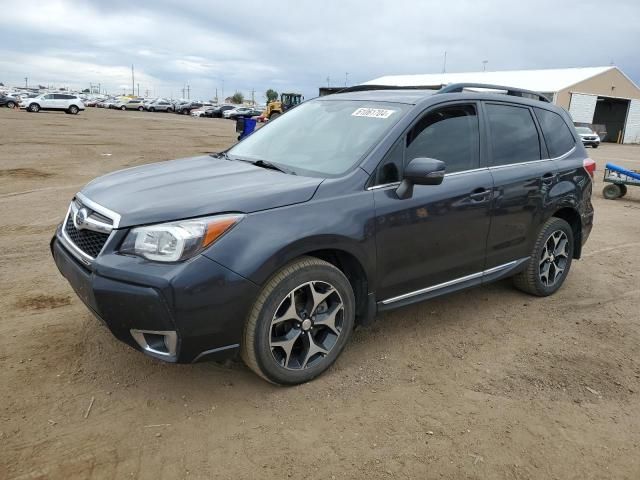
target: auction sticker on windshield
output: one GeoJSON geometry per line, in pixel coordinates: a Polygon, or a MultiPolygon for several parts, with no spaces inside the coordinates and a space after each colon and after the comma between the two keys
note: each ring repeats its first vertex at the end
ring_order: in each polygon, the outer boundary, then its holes
{"type": "Polygon", "coordinates": [[[371,108],[359,108],[353,112],[352,116],[362,117],[379,118],[386,119],[396,111],[394,110],[383,109],[371,108]]]}

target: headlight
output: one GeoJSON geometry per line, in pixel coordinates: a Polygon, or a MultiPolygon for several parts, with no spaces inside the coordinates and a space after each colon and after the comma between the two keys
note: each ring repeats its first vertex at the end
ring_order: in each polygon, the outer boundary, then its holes
{"type": "Polygon", "coordinates": [[[175,262],[184,260],[192,257],[204,248],[212,244],[242,219],[245,215],[239,214],[228,214],[187,220],[135,228],[131,230],[125,239],[120,249],[121,253],[137,255],[154,261],[167,262],[175,262]]]}

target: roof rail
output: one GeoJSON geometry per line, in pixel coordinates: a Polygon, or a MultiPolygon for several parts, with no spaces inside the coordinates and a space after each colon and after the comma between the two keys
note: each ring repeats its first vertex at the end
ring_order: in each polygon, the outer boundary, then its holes
{"type": "Polygon", "coordinates": [[[366,84],[362,85],[357,85],[350,87],[346,87],[335,93],[345,93],[362,91],[379,90],[439,90],[440,86],[435,87],[421,86],[407,86],[385,85],[375,85],[366,84]]]}
{"type": "Polygon", "coordinates": [[[519,97],[530,98],[549,103],[549,99],[540,93],[528,90],[504,86],[478,83],[454,83],[443,87],[436,93],[455,93],[462,92],[466,89],[471,88],[476,88],[505,91],[507,95],[519,97]]]}

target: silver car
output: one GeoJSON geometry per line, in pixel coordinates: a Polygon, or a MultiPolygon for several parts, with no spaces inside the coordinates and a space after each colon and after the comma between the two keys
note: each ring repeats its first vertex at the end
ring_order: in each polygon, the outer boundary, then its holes
{"type": "Polygon", "coordinates": [[[591,130],[589,127],[579,126],[581,127],[576,127],[576,132],[580,135],[582,142],[584,146],[592,146],[592,148],[597,148],[600,144],[601,141],[599,135],[591,130]]]}
{"type": "Polygon", "coordinates": [[[145,105],[146,110],[151,112],[160,111],[173,112],[174,108],[173,104],[167,100],[158,100],[149,104],[145,105]]]}

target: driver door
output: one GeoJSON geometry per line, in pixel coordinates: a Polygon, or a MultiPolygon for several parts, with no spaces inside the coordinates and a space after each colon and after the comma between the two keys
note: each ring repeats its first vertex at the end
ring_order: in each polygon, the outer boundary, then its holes
{"type": "Polygon", "coordinates": [[[492,176],[485,166],[482,123],[479,119],[479,106],[473,102],[449,104],[428,110],[406,134],[401,137],[378,168],[373,187],[376,212],[376,237],[378,282],[377,297],[384,304],[407,301],[459,282],[464,282],[466,277],[481,279],[485,263],[487,238],[490,224],[490,209],[493,186],[492,176]],[[421,157],[433,158],[445,162],[446,174],[441,185],[415,185],[412,196],[401,200],[396,193],[405,166],[411,159],[421,157]]]}

